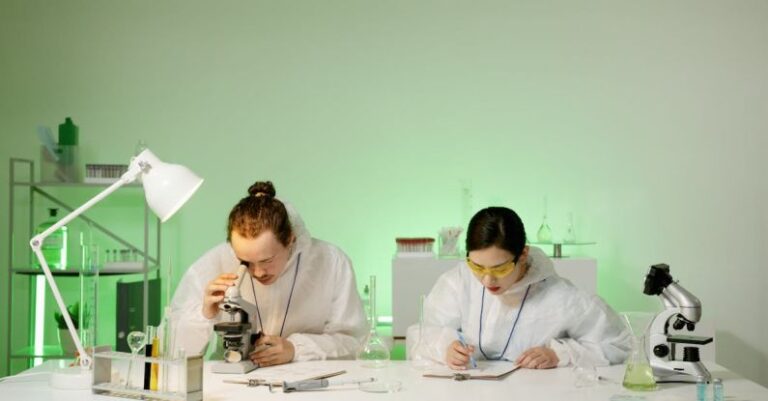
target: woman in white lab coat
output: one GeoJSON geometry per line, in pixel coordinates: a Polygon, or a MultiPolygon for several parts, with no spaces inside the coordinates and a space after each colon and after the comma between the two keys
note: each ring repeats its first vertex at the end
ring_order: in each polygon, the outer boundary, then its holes
{"type": "Polygon", "coordinates": [[[201,353],[210,339],[214,323],[223,317],[218,308],[228,287],[235,285],[236,272],[241,263],[249,269],[238,288],[254,330],[264,332],[255,345],[269,345],[250,355],[251,359],[261,367],[298,361],[333,358],[353,358],[368,330],[362,303],[356,290],[354,273],[349,259],[339,248],[311,237],[297,214],[275,197],[275,190],[271,182],[256,182],[230,213],[227,228],[228,240],[209,251],[193,264],[183,276],[172,302],[172,315],[176,324],[177,342],[188,354],[201,353]]]}
{"type": "MultiPolygon", "coordinates": [[[[422,345],[409,351],[423,357],[444,363],[454,369],[466,369],[471,359],[502,360],[513,361],[527,368],[551,368],[576,362],[595,366],[622,363],[630,351],[630,335],[617,314],[597,296],[585,293],[555,273],[551,260],[538,248],[527,246],[524,226],[518,215],[509,208],[491,207],[480,211],[470,220],[466,241],[468,256],[466,260],[440,277],[425,301],[422,345]],[[465,342],[460,342],[458,330],[462,332],[465,342]]],[[[407,334],[409,347],[417,342],[418,330],[412,326],[407,334]]]]}

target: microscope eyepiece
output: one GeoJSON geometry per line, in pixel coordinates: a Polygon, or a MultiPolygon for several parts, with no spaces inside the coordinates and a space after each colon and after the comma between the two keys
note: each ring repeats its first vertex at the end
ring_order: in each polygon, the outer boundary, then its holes
{"type": "Polygon", "coordinates": [[[659,295],[667,286],[673,282],[671,274],[669,272],[669,266],[666,264],[657,264],[651,266],[645,280],[643,293],[647,295],[659,295]]]}

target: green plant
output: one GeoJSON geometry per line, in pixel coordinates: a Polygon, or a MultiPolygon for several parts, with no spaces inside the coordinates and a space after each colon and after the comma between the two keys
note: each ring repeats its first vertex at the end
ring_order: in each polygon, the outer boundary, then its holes
{"type": "MultiPolygon", "coordinates": [[[[67,307],[67,310],[72,320],[75,329],[79,329],[79,322],[80,302],[75,302],[77,303],[72,304],[67,307]]],[[[66,321],[63,315],[58,312],[54,312],[54,317],[57,323],[58,329],[67,329],[66,321]]]]}

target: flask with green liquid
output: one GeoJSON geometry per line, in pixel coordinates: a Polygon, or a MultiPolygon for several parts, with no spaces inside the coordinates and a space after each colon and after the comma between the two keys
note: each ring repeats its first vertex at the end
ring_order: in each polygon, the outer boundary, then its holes
{"type": "Polygon", "coordinates": [[[623,319],[632,336],[632,346],[631,353],[627,361],[624,379],[622,385],[629,390],[640,391],[651,391],[656,390],[657,386],[653,372],[646,349],[646,341],[648,329],[654,315],[650,313],[640,312],[628,312],[622,314],[623,319]]]}

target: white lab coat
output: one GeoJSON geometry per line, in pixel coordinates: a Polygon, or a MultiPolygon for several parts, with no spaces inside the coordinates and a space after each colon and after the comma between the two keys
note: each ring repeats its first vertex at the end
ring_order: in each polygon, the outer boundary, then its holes
{"type": "MultiPolygon", "coordinates": [[[[285,325],[282,337],[293,343],[295,350],[294,361],[353,358],[367,334],[367,324],[350,260],[340,249],[326,242],[312,238],[306,230],[300,217],[286,204],[296,239],[296,244],[284,270],[276,282],[267,286],[261,284],[247,273],[239,287],[241,296],[245,302],[242,306],[249,314],[254,331],[261,329],[268,335],[279,335],[285,315],[285,325]],[[295,287],[286,317],[285,312],[294,277],[297,272],[297,257],[301,255],[295,287]],[[264,327],[260,327],[256,308],[249,304],[254,304],[254,291],[264,327]]],[[[209,282],[223,273],[235,273],[240,263],[229,243],[222,243],[209,251],[194,263],[183,276],[171,303],[171,314],[177,339],[175,349],[183,348],[188,355],[203,353],[213,333],[213,324],[225,318],[220,311],[219,317],[209,320],[202,315],[202,302],[205,288],[209,282]]]]}
{"type": "MultiPolygon", "coordinates": [[[[530,290],[507,350],[502,359],[514,361],[527,349],[538,346],[547,346],[554,350],[559,360],[558,367],[576,362],[596,366],[621,363],[626,359],[630,350],[631,337],[619,316],[598,296],[587,294],[556,274],[551,260],[539,248],[529,247],[530,270],[521,280],[503,294],[497,296],[485,291],[482,326],[482,347],[489,359],[499,357],[506,344],[526,290],[530,284],[530,290]]],[[[483,287],[463,261],[459,265],[442,275],[438,280],[425,301],[424,310],[423,340],[418,347],[418,325],[410,326],[407,335],[407,345],[410,356],[415,354],[445,364],[446,349],[457,337],[457,329],[461,328],[467,343],[475,346],[474,358],[484,359],[479,347],[480,314],[483,287]]]]}

